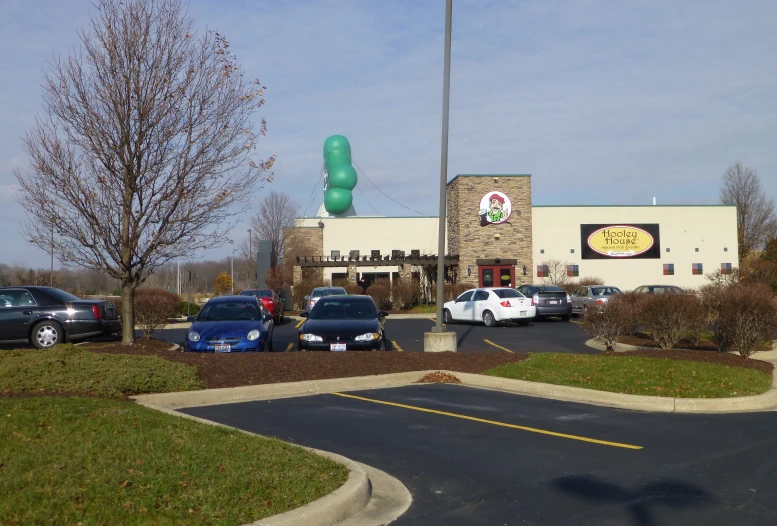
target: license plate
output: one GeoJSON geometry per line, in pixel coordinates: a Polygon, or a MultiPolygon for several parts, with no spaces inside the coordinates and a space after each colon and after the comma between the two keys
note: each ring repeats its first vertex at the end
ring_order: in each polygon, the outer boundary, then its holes
{"type": "Polygon", "coordinates": [[[556,300],[549,300],[548,303],[551,304],[558,304],[558,301],[556,300]]]}
{"type": "Polygon", "coordinates": [[[215,345],[215,352],[227,352],[225,353],[231,352],[231,345],[226,345],[218,344],[220,345],[215,345]]]}
{"type": "Polygon", "coordinates": [[[330,345],[330,350],[333,351],[346,351],[346,344],[344,343],[333,343],[331,344],[330,345]]]}
{"type": "Polygon", "coordinates": [[[519,311],[520,316],[525,316],[527,315],[527,311],[519,311]]]}

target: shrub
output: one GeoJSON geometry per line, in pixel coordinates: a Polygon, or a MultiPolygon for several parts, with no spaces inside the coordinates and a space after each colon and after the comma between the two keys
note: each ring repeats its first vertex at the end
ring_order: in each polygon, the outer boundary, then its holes
{"type": "Polygon", "coordinates": [[[393,282],[392,291],[392,303],[395,309],[407,309],[413,306],[418,300],[420,296],[420,283],[418,280],[408,279],[400,279],[393,282]]]}
{"type": "Polygon", "coordinates": [[[363,294],[363,290],[361,286],[354,282],[350,282],[345,279],[339,279],[333,281],[333,286],[343,287],[348,294],[359,295],[363,294]]]}
{"type": "Polygon", "coordinates": [[[652,338],[664,349],[671,349],[684,337],[688,334],[691,325],[690,321],[695,311],[701,309],[701,304],[696,296],[681,294],[652,294],[647,296],[641,302],[638,319],[647,329],[652,338]]]}
{"type": "Polygon", "coordinates": [[[222,272],[216,276],[214,281],[213,288],[214,294],[219,295],[225,295],[231,292],[233,285],[231,275],[225,272],[222,272]]]}
{"type": "Polygon", "coordinates": [[[181,298],[176,294],[162,289],[140,288],[135,291],[134,305],[135,319],[137,323],[143,331],[146,338],[149,338],[156,329],[165,324],[167,319],[174,316],[178,307],[181,302],[181,298]]]}
{"type": "Polygon", "coordinates": [[[560,285],[568,294],[572,293],[580,287],[583,286],[587,286],[604,285],[605,281],[601,278],[593,276],[581,278],[575,281],[570,281],[560,285]]]}
{"type": "Polygon", "coordinates": [[[619,302],[623,303],[628,319],[627,334],[636,335],[639,329],[641,308],[646,295],[642,294],[637,294],[630,291],[618,295],[613,299],[617,298],[619,302]]]}
{"type": "Polygon", "coordinates": [[[603,343],[608,351],[614,350],[616,346],[618,338],[628,332],[631,323],[630,312],[630,308],[627,302],[616,296],[601,307],[587,309],[585,316],[583,317],[581,325],[583,330],[593,338],[603,343]]]}
{"type": "Polygon", "coordinates": [[[367,289],[367,295],[372,297],[379,309],[389,309],[391,306],[391,285],[389,280],[385,278],[381,278],[374,281],[367,289]]]}
{"type": "MultiPolygon", "coordinates": [[[[450,283],[445,283],[444,288],[444,302],[451,301],[467,290],[474,288],[476,287],[471,284],[459,283],[452,284],[450,283]]],[[[436,302],[436,298],[437,290],[436,283],[431,283],[429,286],[429,303],[431,304],[436,302]]]]}
{"type": "Polygon", "coordinates": [[[292,299],[294,303],[294,308],[298,310],[305,310],[305,296],[309,296],[314,288],[323,286],[324,284],[323,280],[315,278],[303,277],[298,283],[292,287],[292,299]]]}
{"type": "Polygon", "coordinates": [[[724,292],[725,300],[721,313],[721,322],[729,339],[743,358],[747,358],[759,349],[764,342],[769,340],[771,333],[777,329],[777,302],[770,287],[764,284],[748,285],[727,288],[724,292]]]}
{"type": "Polygon", "coordinates": [[[191,315],[194,316],[198,314],[201,308],[198,304],[194,303],[189,303],[185,301],[181,301],[178,305],[176,310],[176,314],[183,316],[191,315]]]}
{"type": "Polygon", "coordinates": [[[265,284],[279,297],[285,285],[291,280],[291,276],[286,275],[288,274],[283,266],[275,266],[267,270],[264,278],[265,284]]]}
{"type": "Polygon", "coordinates": [[[727,295],[728,286],[715,285],[714,284],[701,287],[699,293],[705,319],[705,324],[712,336],[712,341],[718,352],[727,352],[732,345],[731,336],[724,320],[724,311],[730,310],[731,307],[725,304],[728,300],[727,295]]]}

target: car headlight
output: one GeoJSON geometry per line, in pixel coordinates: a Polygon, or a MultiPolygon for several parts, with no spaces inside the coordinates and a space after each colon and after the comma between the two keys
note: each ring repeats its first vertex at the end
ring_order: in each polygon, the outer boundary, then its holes
{"type": "Polygon", "coordinates": [[[247,335],[247,339],[251,341],[256,340],[260,337],[260,331],[258,330],[251,330],[247,335]]]}
{"type": "Polygon", "coordinates": [[[320,336],[315,335],[305,333],[307,334],[300,334],[300,340],[308,342],[323,342],[323,338],[320,336]]]}
{"type": "Polygon", "coordinates": [[[200,334],[195,331],[190,331],[187,336],[189,341],[193,342],[197,342],[200,341],[200,334]]]}
{"type": "Polygon", "coordinates": [[[360,342],[377,340],[381,337],[379,333],[367,333],[358,336],[354,338],[354,341],[358,341],[360,342]]]}

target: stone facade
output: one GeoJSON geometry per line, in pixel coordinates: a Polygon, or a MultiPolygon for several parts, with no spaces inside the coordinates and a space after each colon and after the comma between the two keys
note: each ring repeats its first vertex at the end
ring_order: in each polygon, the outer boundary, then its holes
{"type": "Polygon", "coordinates": [[[532,218],[531,177],[527,175],[459,175],[447,184],[447,214],[448,254],[459,254],[458,281],[475,286],[479,284],[479,260],[481,264],[508,264],[514,268],[515,283],[511,283],[512,287],[533,282],[532,218]],[[490,199],[497,192],[497,201],[504,200],[501,219],[497,209],[490,215],[480,216],[478,211],[490,209],[490,199]],[[486,209],[481,208],[481,202],[485,203],[486,209]],[[522,274],[525,265],[526,275],[522,274]],[[472,271],[468,277],[468,268],[472,271]]]}
{"type": "MultiPolygon", "coordinates": [[[[288,227],[284,229],[284,257],[286,261],[292,261],[296,263],[296,256],[310,256],[323,254],[323,229],[318,227],[288,227]]],[[[303,277],[317,279],[323,279],[323,268],[305,268],[303,277]]],[[[302,268],[295,264],[293,270],[293,284],[299,283],[303,276],[302,268]]]]}

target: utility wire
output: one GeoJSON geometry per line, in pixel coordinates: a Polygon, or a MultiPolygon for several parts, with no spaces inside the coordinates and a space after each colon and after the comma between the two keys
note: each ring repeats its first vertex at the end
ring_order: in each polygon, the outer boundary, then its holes
{"type": "Polygon", "coordinates": [[[376,184],[372,182],[363,170],[359,167],[357,163],[351,159],[352,163],[378,191],[390,200],[400,206],[417,214],[423,215],[428,217],[428,214],[423,213],[408,207],[397,201],[381,190],[376,184]]]}
{"type": "Polygon", "coordinates": [[[379,214],[377,210],[375,208],[370,202],[365,195],[357,185],[357,191],[358,189],[361,195],[371,208],[372,208],[376,215],[378,215],[379,214]]]}
{"type": "Polygon", "coordinates": [[[320,183],[324,173],[325,169],[325,163],[322,163],[318,180],[311,193],[311,197],[303,215],[303,217],[307,217],[308,210],[313,203],[316,189],[320,183]]]}

